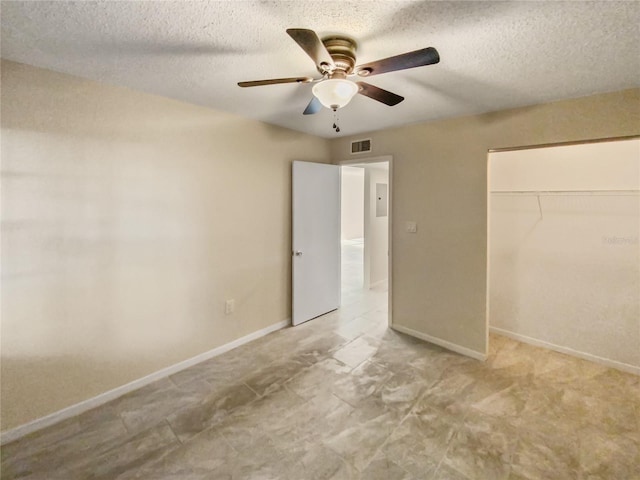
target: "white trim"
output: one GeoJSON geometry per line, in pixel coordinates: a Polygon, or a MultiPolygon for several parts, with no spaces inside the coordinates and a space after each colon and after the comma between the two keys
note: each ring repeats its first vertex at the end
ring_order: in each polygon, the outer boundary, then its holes
{"type": "Polygon", "coordinates": [[[371,259],[372,255],[371,248],[371,235],[372,231],[371,220],[371,169],[364,166],[363,208],[363,288],[368,291],[371,287],[371,259]]]}
{"type": "Polygon", "coordinates": [[[546,348],[555,351],[594,362],[602,365],[637,375],[640,375],[640,367],[609,359],[595,355],[550,343],[506,330],[501,329],[497,327],[490,327],[489,330],[494,333],[508,337],[518,341],[538,347],[546,348]]]}
{"type": "MultiPolygon", "coordinates": [[[[355,159],[345,159],[337,161],[335,164],[341,166],[352,166],[361,164],[378,163],[389,162],[391,168],[391,163],[393,159],[393,155],[383,155],[379,156],[368,157],[355,159]]],[[[370,152],[363,152],[366,153],[372,153],[370,152]]]]}
{"type": "Polygon", "coordinates": [[[489,151],[487,154],[487,160],[486,169],[487,173],[486,180],[486,202],[487,207],[486,214],[486,259],[485,263],[486,267],[485,274],[485,353],[488,355],[489,349],[489,338],[491,293],[490,289],[491,279],[491,227],[491,205],[492,197],[490,193],[491,189],[491,155],[489,151]]]}
{"type": "Polygon", "coordinates": [[[395,324],[390,327],[397,331],[426,341],[442,347],[452,351],[484,362],[487,358],[487,355],[481,352],[475,351],[470,349],[447,341],[409,328],[395,324]]]}
{"type": "Polygon", "coordinates": [[[164,378],[209,359],[215,357],[244,344],[278,330],[291,325],[291,320],[287,319],[254,332],[223,345],[155,372],[126,384],[37,419],[4,432],[0,432],[0,446],[11,442],[36,431],[40,430],[104,404],[123,395],[138,389],[160,379],[164,378]]]}
{"type": "Polygon", "coordinates": [[[389,212],[388,217],[388,270],[387,274],[388,288],[388,326],[391,327],[393,323],[392,313],[394,308],[392,304],[393,292],[392,293],[393,284],[393,220],[395,216],[393,212],[394,174],[394,165],[393,156],[390,155],[388,160],[389,170],[389,176],[388,181],[389,185],[388,198],[388,208],[389,212]]]}

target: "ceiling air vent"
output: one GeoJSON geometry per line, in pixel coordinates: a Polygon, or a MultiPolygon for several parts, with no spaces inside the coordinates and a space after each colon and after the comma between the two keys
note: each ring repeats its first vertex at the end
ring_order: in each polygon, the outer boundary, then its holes
{"type": "Polygon", "coordinates": [[[365,140],[360,140],[352,142],[351,145],[351,153],[353,154],[369,152],[371,151],[371,139],[363,139],[365,140]]]}

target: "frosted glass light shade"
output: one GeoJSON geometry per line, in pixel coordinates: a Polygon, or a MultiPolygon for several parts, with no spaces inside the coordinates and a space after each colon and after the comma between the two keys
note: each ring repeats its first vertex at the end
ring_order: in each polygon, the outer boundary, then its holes
{"type": "Polygon", "coordinates": [[[353,82],[343,79],[328,79],[315,84],[312,89],[314,96],[326,107],[332,109],[341,108],[348,104],[353,97],[357,94],[359,87],[353,82]]]}

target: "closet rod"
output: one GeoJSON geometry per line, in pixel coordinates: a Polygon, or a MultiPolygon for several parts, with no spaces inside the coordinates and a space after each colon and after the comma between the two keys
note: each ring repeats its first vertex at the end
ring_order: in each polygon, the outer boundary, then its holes
{"type": "Polygon", "coordinates": [[[491,191],[490,194],[503,195],[592,195],[613,196],[636,195],[640,194],[640,190],[569,190],[565,191],[557,190],[539,191],[529,190],[525,191],[511,190],[509,191],[491,191]]]}

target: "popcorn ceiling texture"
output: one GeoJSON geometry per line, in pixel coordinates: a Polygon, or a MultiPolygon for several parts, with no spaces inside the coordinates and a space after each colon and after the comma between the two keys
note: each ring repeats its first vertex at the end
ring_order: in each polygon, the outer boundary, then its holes
{"type": "Polygon", "coordinates": [[[640,85],[640,2],[425,2],[384,0],[361,2],[306,1],[140,2],[2,2],[2,58],[198,104],[322,136],[335,136],[329,109],[313,116],[301,116],[311,96],[311,86],[292,84],[240,89],[237,81],[317,74],[312,62],[284,31],[289,27],[312,28],[321,36],[332,33],[349,34],[359,42],[358,64],[429,46],[437,47],[443,60],[438,65],[372,77],[369,82],[407,97],[402,104],[391,108],[361,96],[340,112],[342,136],[414,123],[627,89],[640,85]]]}

